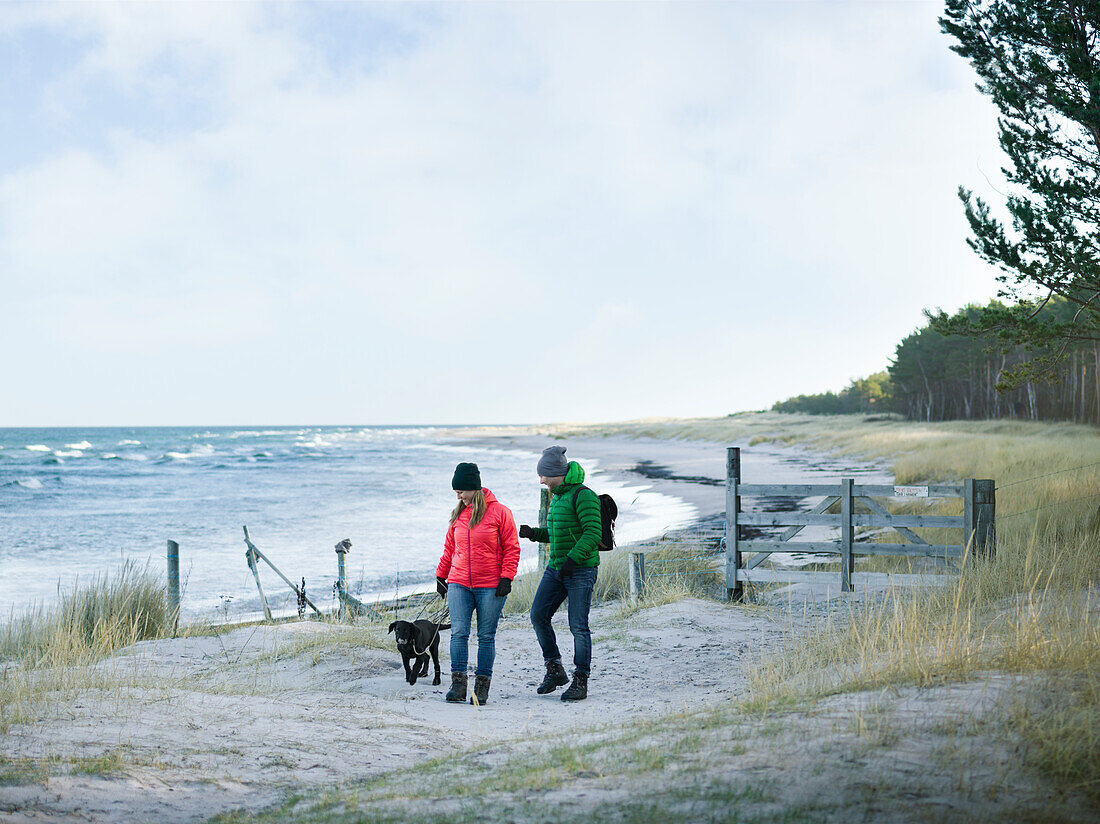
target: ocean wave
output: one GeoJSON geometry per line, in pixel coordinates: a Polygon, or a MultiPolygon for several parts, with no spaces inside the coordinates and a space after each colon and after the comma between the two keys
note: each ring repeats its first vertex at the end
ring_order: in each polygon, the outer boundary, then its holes
{"type": "Polygon", "coordinates": [[[52,455],[59,457],[83,457],[83,451],[76,449],[70,450],[55,450],[52,455]]]}
{"type": "Polygon", "coordinates": [[[335,444],[318,437],[308,441],[301,439],[293,445],[297,448],[310,449],[317,449],[336,446],[335,444]]]}
{"type": "Polygon", "coordinates": [[[85,450],[92,449],[93,445],[85,440],[77,443],[65,444],[67,449],[78,450],[85,450]]]}
{"type": "Polygon", "coordinates": [[[235,431],[226,435],[226,437],[234,439],[248,437],[267,437],[290,436],[303,436],[308,434],[308,430],[298,429],[292,430],[243,430],[235,431]]]}
{"type": "Polygon", "coordinates": [[[52,451],[51,447],[41,444],[33,444],[31,445],[26,445],[24,448],[29,451],[40,452],[48,452],[52,451]]]}
{"type": "Polygon", "coordinates": [[[204,444],[195,448],[194,450],[186,452],[174,451],[165,452],[163,457],[170,460],[187,460],[212,455],[215,451],[212,445],[208,444],[204,444]]]}
{"type": "Polygon", "coordinates": [[[51,456],[44,459],[43,463],[50,464],[63,464],[64,460],[59,457],[51,455],[51,456]]]}
{"type": "Polygon", "coordinates": [[[116,444],[120,446],[127,445],[142,445],[139,440],[125,439],[120,441],[116,444]]]}
{"type": "Polygon", "coordinates": [[[104,453],[100,455],[100,460],[121,460],[122,458],[116,454],[110,453],[104,453]]]}
{"type": "Polygon", "coordinates": [[[17,479],[3,485],[8,486],[18,486],[23,488],[35,490],[43,488],[43,484],[38,478],[30,477],[31,478],[17,479]]]}

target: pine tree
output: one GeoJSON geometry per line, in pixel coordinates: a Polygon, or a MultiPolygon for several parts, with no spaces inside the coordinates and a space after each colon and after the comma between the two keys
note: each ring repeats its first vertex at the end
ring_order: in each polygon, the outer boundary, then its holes
{"type": "Polygon", "coordinates": [[[978,88],[999,107],[999,142],[1010,163],[1003,171],[1012,188],[1004,203],[1011,218],[1011,231],[992,214],[988,204],[961,186],[959,191],[973,234],[968,243],[981,257],[999,267],[1000,296],[1008,300],[1006,305],[991,304],[975,317],[948,317],[942,310],[928,315],[941,333],[995,334],[1002,345],[1022,344],[1034,348],[1056,343],[1052,354],[1002,376],[1004,384],[1012,387],[1043,373],[1052,375],[1072,341],[1100,340],[1100,10],[1099,0],[947,0],[940,27],[958,42],[951,49],[969,60],[981,79],[978,88]],[[1055,317],[1041,310],[1056,295],[1074,307],[1073,315],[1055,317]]]}

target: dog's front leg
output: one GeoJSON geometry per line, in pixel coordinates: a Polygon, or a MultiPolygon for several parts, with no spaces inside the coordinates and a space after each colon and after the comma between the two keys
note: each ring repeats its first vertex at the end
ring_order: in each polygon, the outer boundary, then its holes
{"type": "Polygon", "coordinates": [[[403,661],[407,682],[411,685],[415,684],[417,677],[417,673],[410,665],[410,661],[415,660],[407,656],[403,655],[403,661]]]}
{"type": "Polygon", "coordinates": [[[434,664],[434,676],[433,685],[439,685],[441,682],[441,670],[438,652],[439,642],[437,637],[430,648],[431,657],[434,664]]]}
{"type": "Polygon", "coordinates": [[[427,653],[423,653],[417,660],[418,668],[418,676],[422,677],[427,675],[429,666],[429,657],[427,653]]]}

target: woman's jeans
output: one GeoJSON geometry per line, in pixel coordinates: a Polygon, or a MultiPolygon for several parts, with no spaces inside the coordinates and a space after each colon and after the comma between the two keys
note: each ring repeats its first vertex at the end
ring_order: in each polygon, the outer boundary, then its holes
{"type": "Polygon", "coordinates": [[[468,643],[471,630],[471,618],[476,609],[478,646],[476,675],[491,677],[495,655],[495,634],[506,597],[496,597],[495,587],[469,588],[452,582],[448,587],[448,602],[451,626],[450,648],[451,672],[466,673],[468,664],[468,643]]]}
{"type": "Polygon", "coordinates": [[[571,576],[563,577],[559,571],[547,567],[534,597],[530,612],[531,620],[546,662],[560,660],[561,656],[551,624],[552,617],[564,601],[568,598],[568,617],[569,627],[574,639],[574,664],[576,672],[588,677],[591,666],[591,637],[588,620],[593,590],[597,577],[598,567],[577,568],[571,576]]]}

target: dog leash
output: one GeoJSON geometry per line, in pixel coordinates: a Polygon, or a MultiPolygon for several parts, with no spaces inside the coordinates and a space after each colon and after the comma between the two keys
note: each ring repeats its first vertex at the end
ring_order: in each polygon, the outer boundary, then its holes
{"type": "MultiPolygon", "coordinates": [[[[449,609],[449,604],[445,602],[430,615],[428,620],[433,624],[434,631],[428,642],[422,651],[416,652],[415,643],[413,644],[414,654],[418,656],[426,653],[440,633],[440,627],[443,622],[443,618],[448,615],[449,609]]],[[[418,619],[430,601],[423,606],[414,621],[418,619]]]]}

